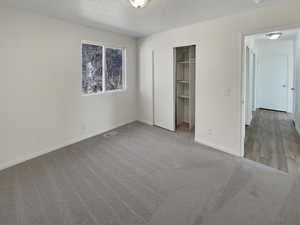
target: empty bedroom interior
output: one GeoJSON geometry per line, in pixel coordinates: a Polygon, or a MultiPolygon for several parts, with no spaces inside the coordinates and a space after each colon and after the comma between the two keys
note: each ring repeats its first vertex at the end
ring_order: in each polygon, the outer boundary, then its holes
{"type": "Polygon", "coordinates": [[[207,0],[77,0],[43,1],[0,0],[0,65],[1,69],[0,102],[0,225],[179,225],[229,225],[251,224],[300,225],[300,2],[296,0],[233,0],[229,1],[207,0]]]}

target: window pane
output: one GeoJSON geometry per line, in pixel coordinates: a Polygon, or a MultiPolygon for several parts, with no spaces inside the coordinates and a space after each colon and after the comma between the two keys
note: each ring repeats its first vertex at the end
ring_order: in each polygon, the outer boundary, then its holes
{"type": "Polygon", "coordinates": [[[123,60],[122,59],[122,49],[120,49],[106,48],[106,69],[105,78],[106,90],[111,90],[122,89],[123,87],[122,67],[123,60]]]}
{"type": "Polygon", "coordinates": [[[103,90],[102,81],[102,72],[103,48],[104,47],[95,45],[87,44],[82,44],[82,92],[85,94],[95,93],[99,92],[103,90]]]}

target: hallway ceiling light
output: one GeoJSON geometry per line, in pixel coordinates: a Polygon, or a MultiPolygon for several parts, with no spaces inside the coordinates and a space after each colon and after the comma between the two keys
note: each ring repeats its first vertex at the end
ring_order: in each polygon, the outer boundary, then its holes
{"type": "Polygon", "coordinates": [[[138,8],[143,8],[151,1],[149,0],[129,0],[129,1],[132,5],[133,7],[138,8]]]}
{"type": "Polygon", "coordinates": [[[280,32],[273,32],[266,34],[266,37],[271,40],[278,40],[282,35],[282,33],[280,32]]]}
{"type": "Polygon", "coordinates": [[[254,3],[258,4],[262,3],[262,0],[253,0],[254,2],[254,3]]]}

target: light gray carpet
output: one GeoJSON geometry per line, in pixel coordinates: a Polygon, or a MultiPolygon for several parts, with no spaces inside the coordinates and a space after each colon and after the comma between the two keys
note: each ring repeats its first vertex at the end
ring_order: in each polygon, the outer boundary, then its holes
{"type": "Polygon", "coordinates": [[[98,136],[0,172],[0,225],[151,225],[300,225],[300,179],[245,159],[233,157],[206,147],[192,143],[190,135],[176,134],[157,128],[138,123],[134,123],[117,129],[111,137],[98,136]]]}

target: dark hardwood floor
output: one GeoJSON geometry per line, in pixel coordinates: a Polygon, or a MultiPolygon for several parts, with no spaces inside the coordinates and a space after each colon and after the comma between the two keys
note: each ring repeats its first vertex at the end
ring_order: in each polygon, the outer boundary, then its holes
{"type": "Polygon", "coordinates": [[[250,127],[246,128],[245,157],[258,162],[283,171],[296,175],[300,175],[300,138],[293,124],[290,114],[287,113],[258,109],[255,113],[250,127]]]}
{"type": "MultiPolygon", "coordinates": [[[[174,133],[158,128],[138,123],[133,123],[117,129],[109,135],[100,135],[23,163],[0,172],[0,225],[251,225],[300,225],[300,179],[251,161],[229,155],[201,145],[194,143],[190,134],[174,133]]],[[[284,122],[280,127],[284,130],[286,126],[284,122]]],[[[264,135],[270,133],[266,131],[264,135]]]]}

